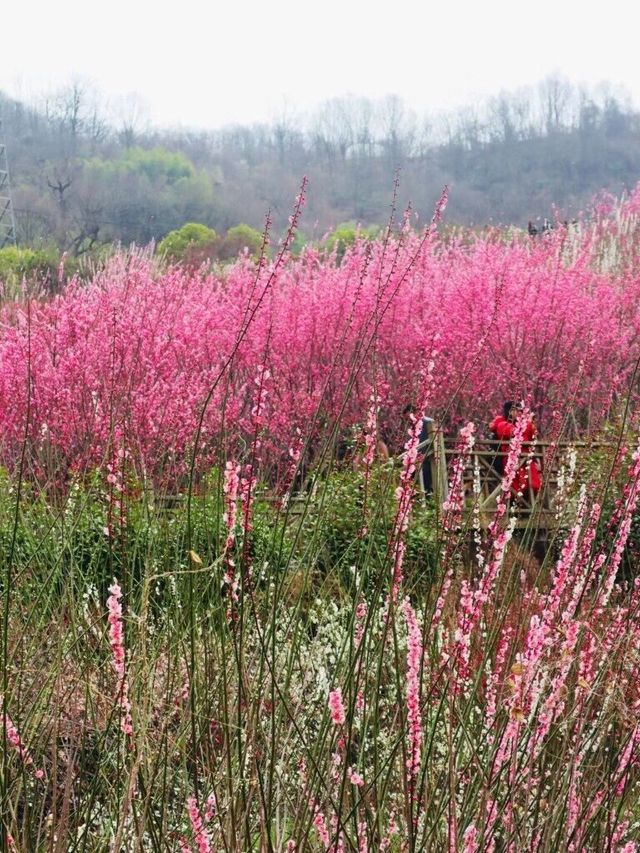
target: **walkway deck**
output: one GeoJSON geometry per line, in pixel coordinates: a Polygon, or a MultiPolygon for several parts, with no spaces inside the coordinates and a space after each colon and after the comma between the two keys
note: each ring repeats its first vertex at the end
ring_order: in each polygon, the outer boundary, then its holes
{"type": "MultiPolygon", "coordinates": [[[[566,472],[572,454],[579,458],[585,451],[608,446],[601,442],[576,441],[537,441],[531,449],[532,456],[537,459],[542,470],[543,487],[537,497],[530,489],[518,499],[514,492],[512,500],[517,500],[516,526],[521,528],[533,526],[539,530],[552,530],[558,526],[560,517],[559,476],[563,466],[566,472]]],[[[501,487],[501,470],[507,453],[500,453],[501,442],[482,438],[476,440],[465,469],[463,479],[466,509],[470,515],[476,509],[482,527],[487,527],[493,519],[501,487]]],[[[453,460],[460,452],[457,439],[445,438],[440,430],[435,426],[432,436],[420,445],[420,452],[426,452],[426,461],[430,469],[432,490],[440,507],[447,498],[453,460]]],[[[420,476],[421,489],[426,491],[422,470],[420,476]]],[[[524,464],[526,457],[524,453],[522,459],[524,464]]]]}

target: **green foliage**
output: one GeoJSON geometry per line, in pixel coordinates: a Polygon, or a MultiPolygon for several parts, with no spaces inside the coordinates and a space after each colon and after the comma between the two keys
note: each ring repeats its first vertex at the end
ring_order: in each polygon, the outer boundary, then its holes
{"type": "Polygon", "coordinates": [[[223,261],[235,260],[239,254],[246,252],[254,259],[259,257],[264,239],[261,233],[245,224],[240,224],[229,229],[223,237],[219,237],[214,229],[199,223],[187,223],[180,228],[173,230],[163,238],[158,247],[158,252],[174,262],[178,262],[193,266],[197,266],[208,261],[218,260],[223,261]]]}
{"type": "Polygon", "coordinates": [[[262,234],[258,231],[245,224],[242,223],[229,229],[222,239],[218,249],[217,255],[220,260],[230,260],[235,259],[238,255],[246,250],[251,257],[258,257],[262,248],[263,240],[262,234]]]}
{"type": "MultiPolygon", "coordinates": [[[[52,582],[47,606],[55,610],[57,597],[67,585],[80,598],[88,587],[94,588],[102,601],[106,599],[108,587],[114,575],[122,579],[130,589],[139,592],[145,579],[152,575],[163,577],[178,571],[185,572],[190,568],[187,553],[187,500],[184,494],[153,494],[131,479],[126,486],[126,522],[120,525],[117,509],[110,512],[109,489],[100,473],[96,472],[81,482],[72,483],[66,495],[51,496],[24,483],[14,549],[14,565],[22,571],[28,569],[22,589],[25,595],[36,597],[45,577],[52,582]]],[[[291,534],[284,526],[284,519],[271,502],[256,497],[253,505],[250,529],[245,543],[242,515],[239,511],[235,544],[230,555],[239,568],[247,559],[258,581],[268,571],[270,577],[282,573],[288,566],[292,556],[291,534]]],[[[219,471],[213,470],[199,487],[200,493],[193,496],[191,507],[191,547],[210,570],[197,581],[200,593],[219,602],[223,571],[222,558],[227,531],[223,521],[223,505],[219,471]]],[[[8,473],[0,467],[0,562],[6,564],[13,539],[15,489],[8,473]]],[[[161,582],[157,589],[165,590],[161,582]]]]}
{"type": "Polygon", "coordinates": [[[50,247],[38,249],[7,246],[0,250],[0,282],[4,284],[6,288],[13,289],[21,283],[24,278],[28,281],[48,282],[56,280],[60,257],[57,249],[50,247]]]}
{"type": "Polygon", "coordinates": [[[158,252],[165,255],[172,261],[192,264],[201,262],[207,258],[212,258],[219,243],[219,239],[215,230],[205,225],[197,223],[188,223],[170,232],[165,236],[158,246],[158,252]]]}
{"type": "MultiPolygon", "coordinates": [[[[131,147],[114,160],[99,157],[83,160],[81,178],[72,188],[77,191],[72,200],[101,198],[103,202],[99,234],[101,242],[113,239],[145,245],[152,240],[157,240],[185,223],[202,222],[205,228],[215,220],[217,205],[212,171],[197,170],[185,155],[160,148],[147,149],[131,147]]],[[[190,263],[197,264],[202,253],[196,249],[190,263]]],[[[80,222],[83,215],[79,210],[80,222]]]]}
{"type": "MultiPolygon", "coordinates": [[[[126,487],[126,523],[121,526],[116,513],[109,511],[108,486],[97,471],[91,478],[72,484],[66,496],[54,498],[25,486],[18,528],[14,561],[17,567],[29,567],[30,582],[23,589],[34,596],[45,577],[57,581],[50,589],[49,607],[55,608],[56,595],[69,583],[80,597],[89,585],[96,589],[103,601],[113,575],[120,577],[131,590],[138,590],[151,573],[160,577],[190,570],[187,554],[187,496],[152,494],[131,480],[126,487]]],[[[363,473],[340,469],[329,475],[309,501],[299,529],[295,511],[289,516],[272,501],[257,496],[253,506],[250,529],[245,543],[242,514],[238,516],[235,544],[230,555],[238,571],[248,560],[258,586],[264,579],[288,576],[288,583],[302,566],[308,579],[320,577],[344,592],[352,589],[357,575],[390,577],[391,544],[396,508],[394,493],[397,471],[382,465],[372,471],[366,492],[363,473]]],[[[193,498],[191,508],[191,547],[209,569],[196,581],[199,594],[219,603],[224,568],[222,562],[227,531],[223,519],[224,510],[219,471],[213,470],[193,498]]],[[[405,575],[413,587],[431,583],[437,560],[437,528],[433,508],[416,499],[406,538],[405,575]]],[[[14,512],[10,478],[0,468],[0,559],[6,560],[12,539],[14,512]]]]}
{"type": "MultiPolygon", "coordinates": [[[[329,475],[324,485],[320,486],[317,501],[311,506],[305,524],[305,548],[313,555],[318,569],[324,573],[337,572],[347,588],[353,581],[353,566],[373,573],[381,569],[390,571],[390,543],[392,539],[396,510],[395,492],[397,473],[386,465],[374,468],[366,486],[362,473],[349,470],[338,470],[329,475]]],[[[415,583],[430,582],[437,564],[437,527],[433,506],[417,499],[406,536],[405,573],[415,583]]]]}
{"type": "Polygon", "coordinates": [[[434,577],[438,566],[438,523],[433,500],[416,499],[407,532],[406,541],[405,564],[409,578],[414,585],[419,585],[424,582],[430,584],[434,577]]]}
{"type": "Polygon", "coordinates": [[[309,242],[308,238],[302,231],[298,230],[295,234],[293,240],[291,244],[291,253],[294,257],[298,257],[301,254],[305,247],[309,242]]]}
{"type": "Polygon", "coordinates": [[[162,179],[171,184],[181,179],[194,177],[195,169],[186,156],[178,152],[170,152],[161,148],[146,149],[140,148],[130,148],[125,153],[122,159],[125,168],[143,173],[151,180],[162,179]]]}
{"type": "Polygon", "coordinates": [[[348,247],[352,246],[359,239],[375,238],[379,234],[380,228],[375,225],[363,228],[354,222],[343,222],[336,227],[334,231],[330,233],[325,242],[325,246],[329,253],[335,251],[338,264],[341,262],[348,247]]]}
{"type": "Polygon", "coordinates": [[[196,174],[195,168],[185,155],[179,152],[172,152],[159,147],[149,149],[134,147],[125,150],[118,159],[111,160],[92,159],[86,162],[94,171],[106,173],[123,172],[143,175],[152,182],[174,184],[181,180],[194,178],[196,174]]]}

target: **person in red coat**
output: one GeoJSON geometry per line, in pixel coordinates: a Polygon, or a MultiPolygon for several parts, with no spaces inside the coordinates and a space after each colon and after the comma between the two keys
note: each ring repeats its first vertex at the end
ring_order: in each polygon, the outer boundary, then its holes
{"type": "MultiPolygon", "coordinates": [[[[491,424],[491,430],[496,439],[501,442],[498,451],[499,468],[503,473],[510,441],[515,432],[517,420],[524,408],[522,402],[508,401],[503,404],[503,414],[495,417],[491,424]]],[[[534,495],[537,495],[542,485],[540,469],[536,460],[532,459],[520,466],[514,478],[511,489],[520,494],[525,494],[530,485],[534,495]]],[[[524,431],[522,453],[527,453],[537,434],[536,427],[533,418],[527,422],[524,431]]]]}

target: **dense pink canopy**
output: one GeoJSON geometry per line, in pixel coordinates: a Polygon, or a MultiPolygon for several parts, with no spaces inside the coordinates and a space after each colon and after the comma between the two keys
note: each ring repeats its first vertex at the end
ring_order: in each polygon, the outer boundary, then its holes
{"type": "Polygon", "coordinates": [[[204,417],[203,451],[223,429],[232,438],[248,434],[259,366],[268,366],[265,395],[266,454],[286,456],[296,427],[305,432],[315,412],[326,425],[343,410],[344,423],[364,421],[373,385],[379,390],[383,419],[393,428],[404,405],[417,398],[419,370],[434,347],[437,353],[431,415],[454,428],[462,417],[487,424],[505,398],[526,397],[539,412],[542,430],[556,409],[571,407],[580,426],[596,425],[627,391],[639,351],[640,272],[637,268],[635,216],[638,198],[633,195],[624,207],[604,212],[593,225],[573,231],[561,228],[542,238],[482,236],[453,243],[406,234],[399,241],[356,244],[339,265],[310,249],[281,267],[275,276],[243,260],[220,276],[192,274],[176,268],[159,273],[148,255],[119,256],[89,284],[72,283],[57,298],[4,306],[0,331],[0,438],[5,461],[16,460],[27,418],[27,375],[31,380],[29,443],[42,466],[51,453],[63,468],[83,468],[105,462],[114,438],[125,444],[140,471],[157,477],[170,470],[184,470],[204,401],[230,354],[250,311],[256,309],[245,336],[214,391],[204,417]]]}

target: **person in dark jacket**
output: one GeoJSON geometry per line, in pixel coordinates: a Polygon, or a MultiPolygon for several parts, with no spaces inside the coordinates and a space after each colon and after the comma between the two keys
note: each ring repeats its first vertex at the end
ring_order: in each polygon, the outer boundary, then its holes
{"type": "MultiPolygon", "coordinates": [[[[491,432],[500,443],[498,450],[499,469],[502,474],[509,450],[511,440],[515,433],[516,427],[516,422],[523,412],[524,407],[522,403],[512,400],[504,402],[502,415],[495,416],[491,424],[491,432]]],[[[538,463],[534,458],[520,466],[514,478],[511,489],[523,495],[530,486],[533,494],[537,495],[541,488],[542,483],[540,469],[538,463]]],[[[527,423],[524,431],[522,452],[526,453],[535,440],[537,432],[533,417],[527,423]]]]}
{"type": "MultiPolygon", "coordinates": [[[[433,419],[423,415],[419,440],[421,447],[420,454],[423,455],[423,459],[420,470],[424,495],[429,496],[433,495],[434,489],[433,483],[432,460],[434,452],[434,443],[433,436],[435,423],[433,419]]],[[[413,423],[410,416],[415,416],[415,408],[411,403],[404,408],[402,413],[405,420],[410,427],[413,423]]]]}

